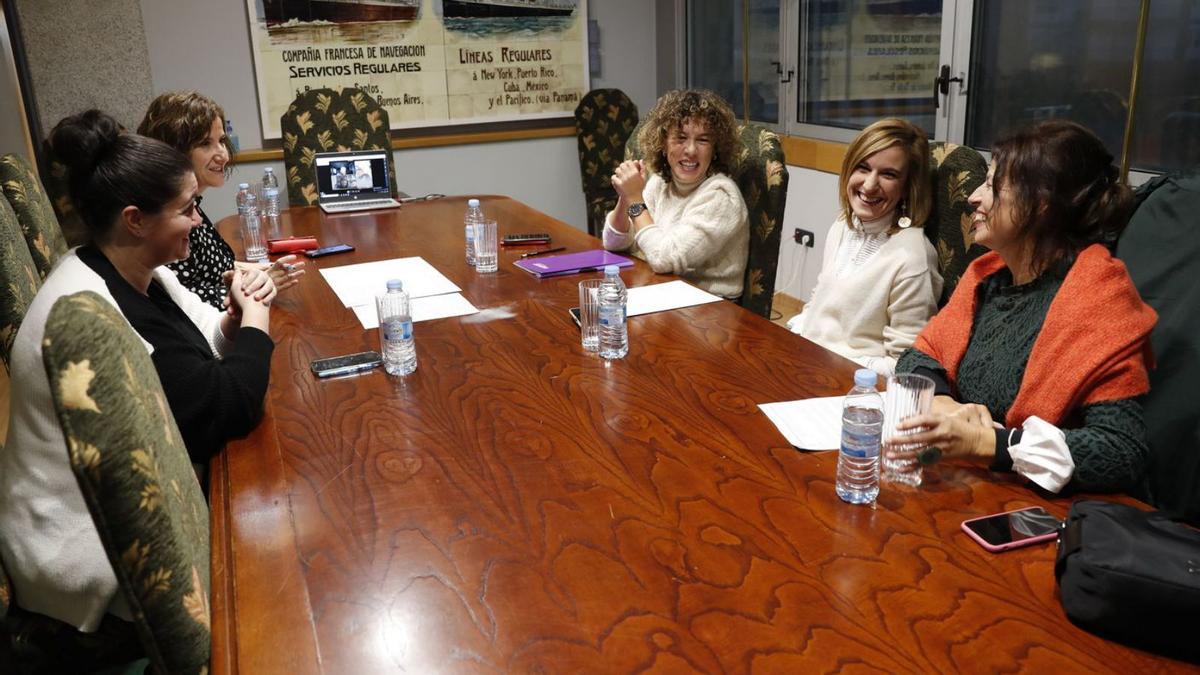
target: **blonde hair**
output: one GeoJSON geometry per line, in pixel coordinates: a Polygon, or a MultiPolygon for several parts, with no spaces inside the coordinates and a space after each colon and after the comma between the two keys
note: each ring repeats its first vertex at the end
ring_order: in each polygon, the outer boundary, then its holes
{"type": "Polygon", "coordinates": [[[932,210],[932,192],[928,141],[924,131],[906,120],[895,118],[885,118],[875,122],[864,129],[846,149],[839,178],[839,201],[846,224],[853,223],[853,215],[847,196],[847,186],[850,176],[859,165],[878,152],[896,146],[903,148],[907,159],[905,196],[901,201],[914,227],[924,227],[932,210]]]}
{"type": "Polygon", "coordinates": [[[729,105],[713,92],[702,89],[668,91],[658,100],[638,133],[638,144],[645,161],[651,170],[659,174],[667,181],[671,181],[670,168],[666,156],[666,140],[669,134],[682,127],[685,122],[692,120],[703,122],[712,140],[714,153],[708,174],[719,173],[731,175],[739,145],[736,120],[729,105]]]}

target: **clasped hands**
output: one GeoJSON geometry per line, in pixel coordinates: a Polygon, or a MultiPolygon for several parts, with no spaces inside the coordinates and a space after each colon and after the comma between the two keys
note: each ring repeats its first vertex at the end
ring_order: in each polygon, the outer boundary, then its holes
{"type": "Polygon", "coordinates": [[[640,160],[628,160],[621,163],[616,169],[611,178],[611,182],[620,199],[626,206],[644,201],[643,194],[647,180],[644,162],[640,160]]]}
{"type": "Polygon", "coordinates": [[[897,425],[899,432],[916,431],[893,439],[911,450],[903,450],[895,446],[884,448],[885,456],[890,459],[904,461],[915,460],[925,447],[937,448],[943,457],[957,457],[989,462],[995,457],[995,425],[988,409],[984,406],[972,403],[962,404],[947,396],[936,396],[931,412],[908,417],[897,425]]]}
{"type": "Polygon", "coordinates": [[[235,265],[234,269],[225,272],[223,277],[230,286],[225,300],[226,310],[230,316],[239,317],[246,311],[252,308],[268,308],[279,291],[267,269],[256,266],[241,267],[235,265]]]}

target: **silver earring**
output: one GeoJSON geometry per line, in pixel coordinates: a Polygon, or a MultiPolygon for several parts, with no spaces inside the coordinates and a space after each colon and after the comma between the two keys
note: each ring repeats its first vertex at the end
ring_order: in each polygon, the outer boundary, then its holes
{"type": "Polygon", "coordinates": [[[899,206],[901,215],[896,224],[902,229],[910,227],[912,224],[912,220],[907,214],[906,204],[902,201],[899,206]]]}

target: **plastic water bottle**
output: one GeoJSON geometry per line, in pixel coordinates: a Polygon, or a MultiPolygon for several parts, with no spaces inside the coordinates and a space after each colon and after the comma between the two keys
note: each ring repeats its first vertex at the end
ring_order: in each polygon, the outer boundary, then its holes
{"type": "Polygon", "coordinates": [[[474,231],[474,223],[484,219],[482,208],[478,199],[473,198],[468,200],[468,208],[464,218],[465,240],[465,250],[466,262],[473,267],[475,266],[475,254],[473,237],[474,231]]]}
{"type": "Polygon", "coordinates": [[[846,394],[842,417],[842,435],[837,467],[836,492],[842,500],[855,504],[864,504],[874,502],[879,492],[879,467],[883,418],[883,400],[876,388],[877,374],[871,369],[858,369],[855,374],[855,386],[846,394]]]}
{"type": "Polygon", "coordinates": [[[261,262],[267,260],[267,253],[265,237],[259,215],[257,198],[248,183],[240,183],[236,201],[241,227],[245,257],[249,262],[261,262]]]}
{"type": "Polygon", "coordinates": [[[281,237],[280,224],[280,205],[279,182],[273,171],[273,168],[268,166],[264,170],[262,181],[261,200],[260,208],[265,227],[269,238],[277,238],[281,237]]]}
{"type": "Polygon", "coordinates": [[[379,319],[379,330],[384,368],[389,375],[407,375],[412,373],[418,368],[412,328],[411,307],[409,295],[403,289],[403,282],[397,278],[387,281],[387,292],[377,297],[377,308],[379,319]]]}
{"type": "Polygon", "coordinates": [[[599,353],[602,358],[611,360],[623,358],[628,352],[628,336],[626,320],[627,291],[619,273],[619,267],[615,265],[607,265],[604,270],[605,276],[598,289],[599,340],[600,348],[599,353]]]}

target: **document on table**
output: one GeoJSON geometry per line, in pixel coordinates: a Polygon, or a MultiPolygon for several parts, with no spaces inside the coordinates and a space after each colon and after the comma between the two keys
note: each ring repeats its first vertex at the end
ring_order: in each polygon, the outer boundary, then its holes
{"type": "Polygon", "coordinates": [[[844,396],[834,396],[775,403],[760,404],[759,408],[769,418],[792,445],[803,450],[822,450],[835,449],[840,446],[841,419],[844,396]]]}
{"type": "Polygon", "coordinates": [[[716,302],[723,299],[680,280],[668,282],[638,287],[628,289],[627,308],[626,316],[632,316],[716,302]]]}
{"type": "Polygon", "coordinates": [[[421,257],[409,257],[319,269],[326,281],[346,307],[369,306],[373,309],[375,297],[386,291],[386,282],[391,279],[401,279],[411,299],[450,293],[458,293],[462,290],[421,257]]]}
{"type": "MultiPolygon", "coordinates": [[[[444,294],[411,299],[412,318],[414,323],[428,320],[474,314],[480,311],[460,293],[444,294]]],[[[376,306],[373,302],[366,305],[361,305],[350,307],[366,330],[377,328],[379,324],[376,306]]]]}

